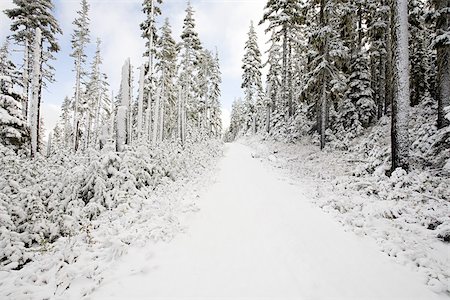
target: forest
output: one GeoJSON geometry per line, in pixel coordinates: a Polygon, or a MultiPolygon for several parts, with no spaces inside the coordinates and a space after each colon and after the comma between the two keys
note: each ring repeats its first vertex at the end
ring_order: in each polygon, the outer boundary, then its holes
{"type": "Polygon", "coordinates": [[[239,134],[252,133],[266,133],[277,138],[299,140],[303,134],[318,135],[321,149],[328,145],[332,148],[346,149],[352,141],[386,119],[391,125],[391,167],[389,173],[400,167],[406,171],[424,163],[431,168],[448,169],[449,145],[450,63],[448,2],[442,1],[350,1],[339,2],[323,0],[319,1],[268,1],[264,14],[259,23],[270,36],[267,61],[263,61],[253,24],[250,26],[243,64],[242,88],[246,95],[234,102],[231,125],[227,133],[227,140],[234,140],[239,134]],[[409,152],[418,139],[427,140],[427,150],[415,155],[409,152]],[[267,65],[268,71],[264,86],[260,70],[267,65]]]}
{"type": "Polygon", "coordinates": [[[197,1],[179,3],[185,8],[180,37],[173,36],[172,17],[163,0],[138,0],[143,22],[138,24],[145,49],[139,66],[129,58],[114,67],[121,75],[120,86],[112,86],[104,66],[104,41],[92,34],[91,7],[95,0],[80,0],[70,33],[63,32],[55,13],[59,4],[51,0],[11,0],[12,6],[3,11],[10,23],[9,33],[0,50],[0,296],[6,299],[79,299],[85,297],[130,297],[122,292],[134,290],[131,297],[213,298],[217,296],[263,296],[269,299],[328,297],[415,297],[419,299],[443,299],[449,296],[450,186],[450,0],[266,0],[259,19],[249,20],[245,44],[232,45],[243,49],[240,88],[243,96],[235,95],[228,128],[224,128],[224,83],[219,49],[207,49],[199,35],[195,17],[197,1]],[[64,71],[72,76],[72,92],[63,99],[56,127],[45,129],[43,109],[45,91],[59,84],[55,78],[56,55],[61,52],[60,37],[70,34],[70,65],[64,71]],[[304,266],[301,261],[318,262],[317,268],[329,268],[326,276],[304,266]],[[376,284],[366,287],[360,272],[376,284]],[[177,290],[165,287],[172,280],[177,283],[177,290]],[[289,276],[303,279],[293,285],[289,276]],[[249,277],[253,278],[245,289],[242,284],[249,277]],[[140,284],[140,280],[150,281],[153,285],[140,284]],[[266,35],[257,35],[261,27],[266,35]],[[379,259],[378,252],[388,254],[379,259]],[[117,268],[124,263],[126,271],[117,268]]]}

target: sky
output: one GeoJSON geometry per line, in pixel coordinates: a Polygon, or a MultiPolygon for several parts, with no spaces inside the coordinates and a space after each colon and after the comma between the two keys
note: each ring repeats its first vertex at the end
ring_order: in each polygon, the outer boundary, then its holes
{"type": "MultiPolygon", "coordinates": [[[[242,72],[241,66],[245,43],[250,23],[253,19],[256,26],[262,16],[266,0],[190,0],[195,11],[196,29],[205,48],[212,50],[218,49],[222,74],[221,99],[223,120],[224,126],[228,126],[232,101],[236,98],[244,96],[240,87],[242,72]]],[[[92,60],[97,37],[102,40],[103,71],[107,74],[112,90],[117,93],[120,83],[121,67],[128,56],[135,68],[144,63],[143,53],[146,42],[141,37],[139,25],[146,17],[141,11],[142,0],[88,0],[90,7],[90,17],[91,43],[88,47],[88,66],[92,60]]],[[[73,58],[70,57],[71,49],[70,41],[73,30],[72,22],[77,16],[77,11],[80,7],[80,0],[53,0],[55,7],[55,15],[63,31],[63,35],[58,36],[61,49],[53,63],[56,70],[56,82],[49,85],[47,89],[43,94],[42,113],[47,131],[55,126],[60,113],[60,107],[64,97],[73,95],[75,78],[73,58]]],[[[186,0],[163,0],[162,13],[157,22],[159,28],[164,20],[167,16],[172,27],[174,40],[179,41],[187,4],[186,0]]],[[[9,35],[9,19],[1,12],[0,17],[0,43],[9,35]]],[[[257,26],[258,42],[263,53],[267,47],[266,42],[269,38],[264,35],[264,26],[257,26]]],[[[12,0],[0,0],[0,11],[13,6],[12,0]]],[[[20,56],[16,53],[13,59],[18,66],[21,62],[20,56]]],[[[136,86],[139,73],[136,69],[134,73],[136,86]]]]}

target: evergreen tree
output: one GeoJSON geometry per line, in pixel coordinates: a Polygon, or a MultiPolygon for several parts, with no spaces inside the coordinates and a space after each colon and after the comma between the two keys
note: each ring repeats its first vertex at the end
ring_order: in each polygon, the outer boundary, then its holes
{"type": "Polygon", "coordinates": [[[32,1],[24,0],[12,0],[16,7],[3,11],[12,21],[10,29],[13,32],[12,37],[16,43],[22,46],[24,50],[23,67],[22,77],[23,91],[24,96],[22,104],[24,108],[23,113],[29,118],[28,112],[31,74],[34,70],[32,69],[31,60],[33,52],[33,43],[35,35],[35,28],[40,28],[42,32],[43,42],[41,48],[43,60],[41,67],[45,78],[48,82],[53,82],[53,69],[48,61],[53,59],[52,53],[58,52],[60,47],[56,39],[56,34],[62,34],[62,30],[53,15],[54,6],[51,0],[36,0],[32,1]]]}
{"type": "Polygon", "coordinates": [[[22,99],[20,95],[13,90],[13,83],[11,75],[14,73],[13,64],[8,58],[6,49],[2,48],[0,52],[0,56],[2,64],[0,71],[0,144],[11,147],[15,150],[17,150],[23,146],[28,140],[28,131],[26,126],[26,122],[21,110],[21,103],[22,99]]]}
{"type": "Polygon", "coordinates": [[[176,112],[177,91],[175,83],[177,72],[177,48],[176,43],[172,36],[172,30],[168,20],[166,17],[164,24],[161,29],[161,36],[158,42],[158,50],[157,54],[158,62],[156,66],[157,71],[160,73],[160,77],[158,86],[164,87],[162,98],[163,100],[161,112],[161,123],[164,125],[160,127],[161,132],[160,137],[161,141],[165,137],[173,137],[176,133],[176,118],[177,110],[176,112]]]}
{"type": "Polygon", "coordinates": [[[221,92],[220,88],[221,80],[221,75],[219,59],[217,51],[216,50],[215,56],[212,62],[210,77],[209,100],[209,107],[208,105],[209,114],[210,132],[211,136],[218,138],[222,132],[222,127],[221,110],[220,99],[221,92]]]}
{"type": "Polygon", "coordinates": [[[256,102],[262,98],[261,63],[261,53],[257,41],[257,37],[252,21],[250,27],[248,34],[248,38],[245,45],[245,51],[242,68],[243,72],[242,79],[243,81],[241,86],[244,90],[245,95],[246,115],[250,118],[247,124],[248,128],[252,127],[255,134],[256,130],[256,102]]]}
{"type": "Polygon", "coordinates": [[[268,0],[265,9],[263,17],[259,24],[269,23],[266,32],[272,31],[276,40],[282,40],[282,86],[284,87],[282,95],[283,102],[287,104],[289,117],[293,115],[293,102],[292,95],[293,95],[292,86],[288,83],[292,82],[292,75],[290,70],[292,69],[291,51],[291,47],[293,32],[296,26],[301,20],[302,7],[300,1],[282,0],[268,0]]]}
{"type": "MultiPolygon", "coordinates": [[[[139,25],[142,31],[142,36],[146,42],[146,46],[144,56],[148,56],[148,61],[146,79],[142,97],[146,99],[145,108],[144,107],[144,101],[142,101],[142,110],[146,110],[145,125],[145,135],[147,140],[150,141],[153,127],[156,127],[156,120],[154,120],[155,117],[152,111],[152,105],[156,105],[153,102],[157,101],[154,96],[156,91],[155,87],[154,70],[154,57],[156,52],[155,45],[157,42],[157,30],[155,24],[156,16],[162,14],[158,4],[162,4],[162,0],[144,0],[142,5],[146,18],[144,22],[139,25]]],[[[155,129],[153,136],[156,136],[156,128],[155,129]]]]}
{"type": "Polygon", "coordinates": [[[10,53],[10,47],[8,40],[6,39],[2,46],[0,48],[0,74],[3,75],[7,75],[10,79],[13,85],[13,86],[22,85],[21,79],[20,78],[20,74],[17,69],[14,63],[9,59],[10,53]]]}
{"type": "Polygon", "coordinates": [[[82,87],[81,87],[83,78],[86,74],[84,67],[86,60],[85,47],[90,42],[89,31],[89,18],[88,14],[89,10],[89,6],[86,0],[81,0],[81,9],[77,13],[77,17],[74,21],[75,28],[73,33],[71,42],[73,51],[71,55],[75,61],[75,65],[76,79],[75,86],[74,109],[74,123],[73,127],[74,131],[74,135],[73,148],[76,152],[78,148],[81,113],[81,103],[82,87]]]}
{"type": "Polygon", "coordinates": [[[199,104],[196,95],[198,95],[198,87],[196,84],[195,79],[199,72],[202,46],[195,27],[194,11],[189,1],[186,10],[186,16],[184,20],[183,28],[181,36],[182,41],[180,46],[181,60],[179,67],[179,85],[182,90],[183,102],[184,104],[181,113],[186,115],[186,122],[185,120],[186,129],[192,131],[198,123],[198,108],[199,104]]]}
{"type": "Polygon", "coordinates": [[[377,106],[377,119],[381,118],[387,111],[386,91],[387,89],[387,55],[388,53],[386,36],[388,33],[388,27],[389,13],[390,9],[386,0],[375,0],[369,2],[368,9],[368,18],[367,22],[368,26],[368,41],[370,46],[369,50],[370,60],[371,77],[373,94],[373,98],[377,106]]]}
{"type": "Polygon", "coordinates": [[[426,56],[427,54],[427,35],[428,33],[425,26],[425,17],[424,2],[417,0],[409,0],[409,27],[410,35],[414,37],[414,38],[409,39],[410,59],[411,79],[410,85],[411,89],[411,106],[418,105],[425,96],[425,94],[428,88],[427,85],[428,80],[427,77],[427,70],[429,67],[429,62],[426,56]]]}
{"type": "Polygon", "coordinates": [[[268,57],[267,62],[263,65],[265,66],[269,65],[269,69],[267,74],[266,83],[266,93],[268,100],[266,106],[266,131],[270,133],[271,115],[276,112],[280,103],[278,98],[281,93],[281,86],[282,68],[281,59],[282,61],[281,48],[277,41],[274,33],[273,32],[270,41],[270,47],[267,52],[268,52],[268,57]]]}
{"type": "Polygon", "coordinates": [[[100,132],[104,121],[105,108],[109,109],[109,102],[107,92],[108,90],[107,75],[101,72],[102,59],[100,47],[101,43],[100,39],[97,39],[97,47],[93,61],[91,65],[90,78],[86,86],[85,98],[86,100],[86,110],[85,114],[88,114],[90,122],[86,129],[87,144],[94,144],[96,148],[99,143],[100,132]]]}
{"type": "MultiPolygon", "coordinates": [[[[144,0],[142,5],[143,9],[142,10],[146,16],[146,19],[140,24],[140,28],[142,32],[142,36],[146,41],[146,45],[144,55],[148,57],[151,46],[150,40],[152,40],[152,44],[156,44],[158,39],[157,33],[157,29],[155,25],[155,17],[161,15],[161,10],[159,6],[162,2],[162,0],[144,0]]],[[[151,50],[154,56],[156,52],[155,49],[151,50]]]]}
{"type": "Polygon", "coordinates": [[[346,123],[346,129],[348,130],[355,131],[355,136],[362,132],[360,127],[366,128],[370,126],[376,115],[376,107],[372,97],[372,92],[370,76],[364,52],[359,52],[351,66],[351,70],[352,72],[349,78],[349,89],[346,96],[349,101],[346,105],[345,109],[341,115],[341,120],[346,123]],[[354,107],[354,114],[348,115],[352,110],[351,106],[354,107]]]}
{"type": "Polygon", "coordinates": [[[243,129],[243,126],[246,118],[244,110],[244,106],[242,100],[239,98],[233,102],[232,107],[231,114],[230,125],[227,131],[225,138],[226,141],[234,141],[243,129]]]}

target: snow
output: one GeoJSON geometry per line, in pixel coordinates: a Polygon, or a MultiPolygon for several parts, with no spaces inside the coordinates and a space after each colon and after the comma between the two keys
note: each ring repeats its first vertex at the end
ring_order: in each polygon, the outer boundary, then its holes
{"type": "Polygon", "coordinates": [[[208,183],[221,151],[222,143],[213,140],[187,144],[183,148],[173,143],[166,142],[153,149],[143,145],[136,148],[127,147],[124,152],[116,153],[110,150],[114,145],[108,144],[100,153],[93,150],[71,156],[64,152],[46,158],[39,155],[33,161],[15,155],[13,151],[0,145],[0,161],[3,166],[0,182],[0,299],[79,299],[93,291],[99,284],[112,265],[132,247],[143,247],[151,240],[170,240],[184,228],[184,215],[197,209],[193,203],[199,190],[208,183]]]}
{"type": "Polygon", "coordinates": [[[386,166],[390,163],[385,159],[386,153],[383,139],[388,139],[388,126],[380,126],[367,136],[358,141],[347,151],[325,149],[322,153],[312,141],[305,138],[302,142],[286,144],[256,137],[242,140],[255,149],[253,155],[269,163],[297,182],[302,183],[312,197],[315,204],[332,215],[348,229],[361,236],[367,236],[375,240],[380,250],[400,263],[420,273],[429,287],[437,292],[448,293],[450,273],[450,245],[444,243],[449,237],[447,229],[450,224],[450,217],[448,213],[450,209],[450,182],[447,177],[424,170],[414,170],[408,173],[400,169],[396,170],[391,177],[385,175],[386,166]]]}
{"type": "Polygon", "coordinates": [[[225,158],[221,161],[214,184],[200,195],[196,202],[201,209],[199,213],[191,216],[189,229],[169,243],[161,242],[142,248],[134,248],[106,273],[100,286],[89,299],[131,299],[135,298],[168,299],[247,299],[251,298],[282,299],[445,299],[446,295],[434,293],[425,286],[423,278],[418,274],[399,264],[380,252],[372,239],[358,236],[351,232],[346,232],[338,222],[313,204],[313,196],[307,186],[280,175],[254,156],[249,147],[235,143],[227,146],[225,158]]]}

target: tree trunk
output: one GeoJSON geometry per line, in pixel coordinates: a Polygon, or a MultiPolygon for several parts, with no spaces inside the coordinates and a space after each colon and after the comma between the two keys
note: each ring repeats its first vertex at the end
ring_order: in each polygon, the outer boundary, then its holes
{"type": "Polygon", "coordinates": [[[127,107],[120,105],[117,110],[116,127],[116,151],[118,152],[122,152],[126,143],[127,137],[126,129],[127,125],[127,107]]]}
{"type": "MultiPolygon", "coordinates": [[[[390,25],[392,22],[392,7],[390,7],[391,13],[388,14],[385,21],[387,25],[385,34],[386,40],[386,81],[385,79],[386,85],[385,99],[384,110],[384,115],[388,114],[388,110],[392,103],[393,93],[393,63],[392,59],[393,55],[392,46],[392,29],[390,25]]],[[[395,1],[397,0],[390,0],[395,1]]]]}
{"type": "Polygon", "coordinates": [[[139,91],[138,105],[137,126],[137,131],[138,141],[141,141],[142,137],[143,121],[143,106],[144,92],[145,72],[145,68],[143,64],[140,69],[139,91]]]}
{"type": "Polygon", "coordinates": [[[293,114],[293,82],[292,73],[292,53],[291,42],[289,38],[288,43],[288,62],[287,60],[288,67],[287,65],[288,70],[287,74],[288,78],[288,115],[290,118],[293,114]]]}
{"type": "Polygon", "coordinates": [[[102,88],[98,87],[97,104],[95,118],[94,132],[95,136],[94,139],[95,147],[96,149],[98,142],[99,144],[100,126],[100,120],[102,105],[102,99],[101,89],[102,88]]]}
{"type": "Polygon", "coordinates": [[[29,57],[30,53],[29,48],[30,47],[28,39],[25,40],[24,54],[24,58],[23,77],[23,93],[24,97],[23,102],[23,112],[28,124],[30,125],[30,118],[29,105],[30,107],[29,100],[30,102],[29,93],[29,57]]]}
{"type": "Polygon", "coordinates": [[[158,128],[159,122],[160,106],[160,102],[161,94],[162,94],[160,89],[159,88],[155,96],[155,100],[154,119],[153,134],[152,141],[152,145],[155,146],[157,142],[158,138],[158,128]]]}
{"type": "Polygon", "coordinates": [[[395,70],[394,83],[395,91],[392,103],[392,117],[391,136],[392,158],[392,172],[397,168],[409,169],[409,148],[408,123],[410,99],[409,74],[409,58],[408,35],[408,0],[393,0],[392,10],[394,14],[392,19],[393,21],[393,27],[395,50],[395,70]]]}
{"type": "MultiPolygon", "coordinates": [[[[437,123],[439,129],[450,125],[450,121],[445,118],[445,107],[450,106],[450,42],[448,36],[446,42],[441,42],[436,44],[437,52],[437,86],[438,90],[437,94],[438,102],[438,121],[437,123]]],[[[436,8],[439,12],[436,24],[437,36],[448,35],[450,31],[450,0],[436,0],[436,8]]]]}
{"type": "Polygon", "coordinates": [[[386,89],[386,60],[385,60],[383,55],[380,54],[379,59],[379,72],[380,76],[378,84],[379,93],[378,94],[378,102],[379,100],[378,109],[378,119],[382,117],[383,113],[385,113],[384,111],[386,103],[385,97],[386,97],[385,91],[386,89]]]}
{"type": "Polygon", "coordinates": [[[282,76],[282,80],[283,100],[283,105],[288,105],[289,107],[289,101],[287,95],[287,44],[287,27],[285,23],[284,23],[282,28],[283,34],[283,40],[282,61],[282,72],[283,72],[282,76]]]}
{"type": "Polygon", "coordinates": [[[40,95],[41,75],[42,43],[42,36],[40,28],[36,28],[34,45],[33,54],[33,66],[32,89],[32,94],[30,112],[31,146],[31,156],[35,157],[38,151],[39,127],[39,119],[40,95]]]}
{"type": "Polygon", "coordinates": [[[79,129],[78,108],[80,94],[81,74],[81,55],[79,54],[77,58],[76,65],[76,84],[75,89],[74,110],[74,140],[73,149],[75,153],[78,149],[78,133],[79,129]]]}
{"type": "MultiPolygon", "coordinates": [[[[326,131],[328,124],[328,111],[327,88],[327,77],[325,73],[327,70],[323,70],[322,78],[322,82],[320,104],[320,124],[320,141],[320,148],[324,149],[326,142],[326,131]]],[[[321,0],[320,13],[320,20],[321,26],[326,26],[327,24],[326,4],[326,0],[321,0]]],[[[328,61],[328,42],[326,36],[324,40],[320,50],[320,54],[323,58],[323,60],[328,61]]]]}

